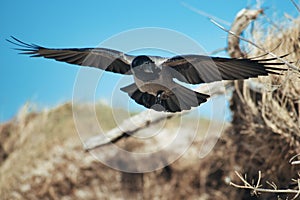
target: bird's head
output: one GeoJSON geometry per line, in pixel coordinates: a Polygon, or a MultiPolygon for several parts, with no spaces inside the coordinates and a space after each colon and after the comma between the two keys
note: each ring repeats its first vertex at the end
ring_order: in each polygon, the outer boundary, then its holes
{"type": "Polygon", "coordinates": [[[134,58],[131,65],[131,69],[134,75],[138,77],[138,78],[142,80],[150,79],[154,78],[152,79],[158,78],[160,70],[156,65],[153,60],[151,60],[148,56],[142,55],[134,58]]]}

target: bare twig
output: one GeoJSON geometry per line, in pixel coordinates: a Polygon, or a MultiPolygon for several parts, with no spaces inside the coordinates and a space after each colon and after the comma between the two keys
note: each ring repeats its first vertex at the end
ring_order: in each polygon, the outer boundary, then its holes
{"type": "Polygon", "coordinates": [[[293,0],[291,0],[291,1],[298,11],[299,12],[300,12],[300,8],[297,3],[293,0]]]}
{"type": "Polygon", "coordinates": [[[300,157],[300,154],[298,154],[294,156],[288,161],[293,165],[295,165],[300,164],[300,160],[293,161],[295,158],[300,157]]]}
{"type": "Polygon", "coordinates": [[[253,42],[241,36],[240,36],[229,30],[228,30],[214,20],[212,19],[210,19],[210,21],[223,30],[228,33],[235,36],[236,37],[246,42],[247,42],[252,45],[259,49],[265,53],[270,55],[280,61],[287,65],[289,68],[294,70],[298,72],[300,71],[299,68],[282,58],[271,52],[262,47],[261,47],[253,42]]]}
{"type": "Polygon", "coordinates": [[[182,2],[182,5],[187,8],[194,12],[195,12],[203,16],[209,18],[217,20],[215,21],[219,21],[219,22],[228,26],[232,25],[231,24],[230,22],[226,21],[215,16],[207,13],[192,6],[184,2],[182,2]]]}
{"type": "Polygon", "coordinates": [[[295,194],[293,200],[299,197],[300,193],[300,179],[298,179],[298,190],[288,189],[276,189],[277,187],[272,184],[273,189],[261,188],[260,182],[261,180],[261,172],[259,171],[257,184],[253,186],[240,174],[236,170],[235,173],[238,177],[243,183],[243,185],[236,184],[232,182],[229,184],[237,188],[248,189],[252,190],[254,194],[258,194],[258,192],[269,193],[283,193],[288,194],[286,193],[295,194]]]}
{"type": "MultiPolygon", "coordinates": [[[[261,184],[260,186],[261,176],[261,171],[259,171],[259,174],[257,183],[255,187],[256,188],[258,188],[262,186],[261,184]]],[[[256,191],[257,190],[254,190],[254,194],[257,194],[256,191]]]]}
{"type": "Polygon", "coordinates": [[[300,159],[299,161],[294,161],[290,163],[293,165],[298,165],[299,164],[300,166],[300,159]]]}
{"type": "Polygon", "coordinates": [[[214,55],[220,52],[225,51],[228,49],[225,47],[221,47],[223,48],[219,48],[212,51],[207,54],[210,55],[214,55]]]}
{"type": "Polygon", "coordinates": [[[145,111],[140,113],[130,118],[123,121],[121,125],[114,128],[105,134],[100,134],[92,137],[88,139],[84,142],[84,149],[87,150],[91,150],[98,147],[114,142],[126,136],[133,134],[139,130],[146,127],[151,126],[149,125],[157,123],[165,119],[173,116],[177,114],[167,113],[158,112],[151,110],[147,110],[145,111]]]}
{"type": "Polygon", "coordinates": [[[277,187],[275,183],[273,182],[266,181],[267,184],[271,186],[274,190],[277,190],[277,187]]]}
{"type": "Polygon", "coordinates": [[[265,18],[267,22],[278,30],[281,28],[274,22],[273,21],[273,20],[268,17],[268,16],[263,13],[261,14],[264,16],[264,20],[265,18]]]}

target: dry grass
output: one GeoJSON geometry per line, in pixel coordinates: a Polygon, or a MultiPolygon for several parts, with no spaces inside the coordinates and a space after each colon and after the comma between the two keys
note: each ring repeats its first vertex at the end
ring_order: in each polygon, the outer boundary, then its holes
{"type": "Polygon", "coordinates": [[[50,111],[46,111],[40,114],[32,113],[26,114],[20,113],[16,121],[7,123],[1,126],[1,145],[6,155],[6,157],[1,160],[1,179],[0,188],[5,190],[5,189],[18,186],[18,178],[23,178],[26,173],[36,164],[34,161],[43,160],[47,154],[47,151],[55,145],[61,145],[63,141],[73,134],[74,142],[79,143],[76,137],[72,119],[71,106],[67,103],[65,106],[59,107],[50,111]]]}
{"type": "MultiPolygon", "coordinates": [[[[243,90],[245,102],[251,110],[251,112],[256,113],[260,112],[262,118],[268,127],[269,127],[275,132],[281,135],[287,139],[291,139],[291,136],[297,140],[289,141],[299,146],[300,130],[300,118],[299,114],[300,110],[300,73],[290,69],[285,75],[280,77],[275,76],[271,79],[259,79],[259,81],[265,85],[265,89],[261,95],[260,105],[254,106],[257,100],[253,97],[253,93],[245,84],[243,90]]],[[[271,50],[277,55],[283,55],[290,54],[285,59],[290,62],[292,62],[300,69],[300,43],[299,39],[300,35],[300,18],[296,19],[286,19],[288,22],[282,24],[278,24],[279,28],[269,28],[254,32],[253,36],[253,40],[265,48],[271,50]],[[267,32],[267,36],[262,33],[267,32]]],[[[264,54],[264,53],[256,49],[250,56],[256,56],[264,54]]]]}
{"type": "MultiPolygon", "coordinates": [[[[297,174],[300,172],[300,166],[293,166],[289,163],[289,159],[295,155],[300,153],[300,119],[299,115],[300,109],[300,73],[290,70],[282,76],[272,76],[269,78],[260,78],[255,81],[251,79],[251,84],[262,86],[259,91],[253,90],[248,81],[239,83],[233,95],[231,103],[231,109],[233,112],[233,117],[232,126],[227,131],[228,140],[233,143],[236,150],[227,155],[225,158],[231,160],[233,166],[237,166],[239,172],[243,174],[247,174],[248,180],[258,180],[257,174],[260,170],[263,175],[263,180],[273,182],[279,188],[287,189],[288,188],[297,190],[297,185],[293,180],[299,178],[297,174]]],[[[291,20],[287,19],[277,24],[280,29],[268,28],[264,28],[256,24],[254,29],[252,41],[279,56],[289,54],[285,59],[290,62],[294,62],[299,68],[300,50],[300,44],[299,40],[300,34],[300,18],[291,20]]],[[[273,199],[277,198],[277,194],[266,193],[258,196],[257,199],[273,199]]],[[[266,53],[256,49],[251,51],[248,57],[252,57],[264,55],[266,53]]],[[[242,182],[233,174],[236,169],[232,170],[227,167],[227,172],[232,178],[233,182],[242,182]]],[[[248,191],[239,190],[239,194],[245,198],[251,198],[251,193],[248,191]]],[[[290,199],[294,196],[293,194],[287,195],[283,194],[279,197],[283,199],[287,198],[290,199]]],[[[268,184],[263,185],[270,188],[268,184]]]]}
{"type": "MultiPolygon", "coordinates": [[[[200,138],[196,139],[192,148],[178,161],[167,168],[150,173],[142,174],[133,174],[123,173],[112,169],[102,164],[96,160],[88,153],[84,151],[76,131],[74,124],[71,104],[66,104],[56,108],[38,113],[27,113],[25,107],[16,119],[0,126],[0,153],[3,155],[0,161],[0,175],[1,179],[0,188],[0,193],[1,199],[104,199],[140,198],[142,196],[147,199],[151,199],[155,197],[163,199],[169,198],[171,194],[166,195],[165,192],[173,190],[174,200],[189,195],[195,197],[199,195],[199,170],[198,147],[201,143],[201,134],[207,129],[209,121],[202,119],[202,129],[199,133],[200,138]],[[185,188],[175,194],[178,187],[185,188]]],[[[102,125],[105,132],[115,126],[112,116],[112,110],[106,106],[97,104],[96,109],[98,119],[102,125]]],[[[135,149],[146,149],[149,147],[137,143],[136,139],[132,138],[128,138],[116,144],[123,148],[132,150],[135,149]]],[[[165,129],[170,129],[180,121],[177,117],[165,123],[165,129]]],[[[120,155],[116,155],[116,162],[122,162],[127,165],[132,165],[132,161],[125,159],[120,155]]],[[[94,125],[89,123],[89,114],[85,115],[87,125],[86,130],[94,130],[94,125]]],[[[81,105],[76,109],[83,113],[89,109],[87,105],[81,105]]],[[[194,125],[194,121],[187,121],[185,126],[190,128],[194,125]]],[[[121,114],[121,109],[116,112],[121,114]]]]}

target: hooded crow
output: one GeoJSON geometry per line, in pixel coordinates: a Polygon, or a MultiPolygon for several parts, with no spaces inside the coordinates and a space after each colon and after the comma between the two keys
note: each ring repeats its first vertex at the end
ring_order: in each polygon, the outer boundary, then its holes
{"type": "Polygon", "coordinates": [[[143,55],[137,56],[129,55],[119,51],[105,48],[60,48],[62,49],[48,48],[33,44],[29,44],[21,41],[11,36],[12,40],[6,40],[18,46],[17,50],[22,54],[27,54],[33,57],[42,57],[77,65],[92,67],[107,71],[126,75],[130,75],[134,77],[134,83],[120,89],[127,93],[135,102],[144,106],[144,107],[158,111],[173,112],[178,112],[196,107],[207,101],[209,95],[200,93],[187,88],[177,82],[182,82],[190,84],[198,84],[224,80],[239,80],[261,76],[266,76],[269,74],[278,74],[287,69],[271,66],[274,65],[284,65],[281,63],[267,62],[276,60],[275,58],[263,59],[242,59],[213,57],[202,55],[182,55],[169,58],[157,56],[151,56],[143,55]]]}

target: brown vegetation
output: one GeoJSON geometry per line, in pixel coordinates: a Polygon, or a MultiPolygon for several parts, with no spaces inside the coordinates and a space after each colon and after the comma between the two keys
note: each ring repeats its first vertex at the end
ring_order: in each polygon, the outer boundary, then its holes
{"type": "MultiPolygon", "coordinates": [[[[291,165],[289,161],[293,156],[300,153],[300,119],[299,115],[300,107],[300,85],[299,72],[291,70],[281,77],[275,76],[268,78],[260,78],[256,81],[252,81],[239,82],[237,85],[231,101],[231,109],[233,112],[233,118],[231,127],[226,132],[227,140],[234,144],[229,152],[219,159],[229,161],[232,163],[224,166],[221,171],[234,177],[233,182],[242,182],[234,179],[238,178],[232,174],[235,170],[243,174],[247,174],[248,180],[258,180],[258,171],[262,171],[263,187],[275,189],[266,183],[266,181],[273,183],[279,188],[300,190],[298,183],[300,166],[291,165]]],[[[289,54],[285,59],[290,62],[297,63],[300,57],[300,44],[299,40],[300,34],[300,19],[294,19],[288,23],[278,24],[279,29],[274,28],[261,31],[258,24],[256,24],[255,34],[252,34],[252,41],[279,56],[289,54]],[[269,33],[266,35],[262,33],[269,33]]],[[[248,190],[244,191],[239,189],[237,196],[231,197],[234,199],[241,197],[247,200],[251,195],[248,190]]],[[[273,193],[266,193],[258,196],[257,199],[276,199],[279,194],[273,193]]],[[[252,52],[249,57],[264,55],[267,53],[253,48],[252,52]]],[[[215,150],[226,151],[226,146],[219,145],[215,150]]],[[[291,199],[296,194],[282,195],[281,193],[280,198],[285,199],[288,195],[291,199]]]]}

